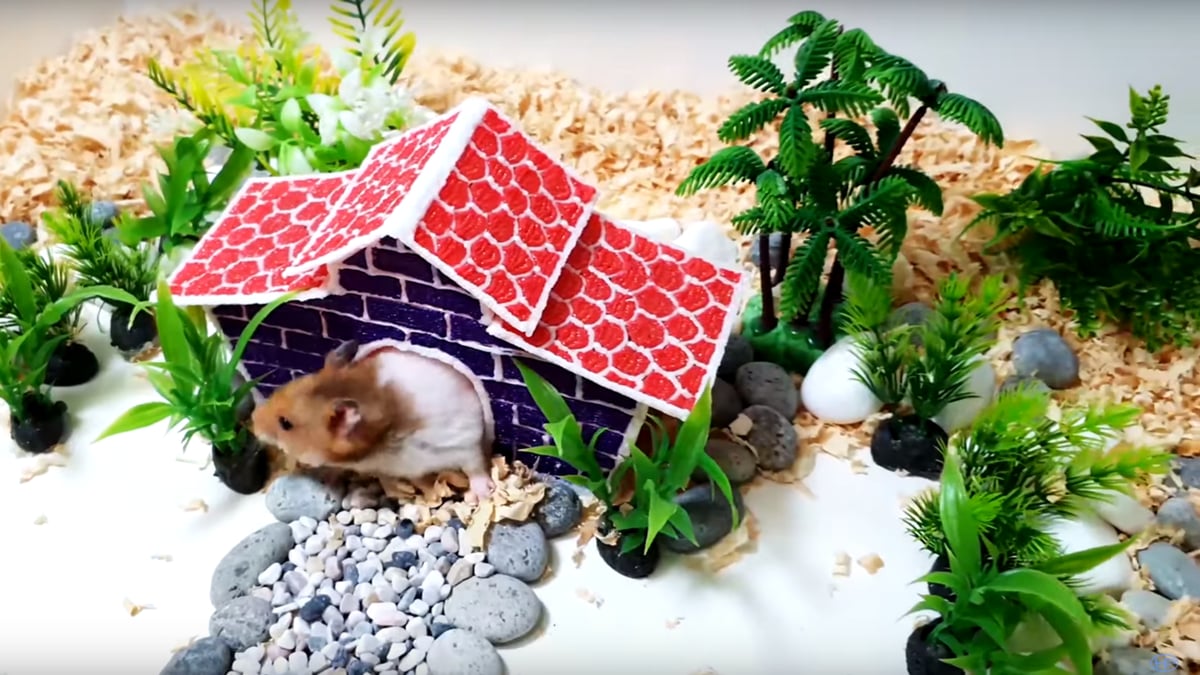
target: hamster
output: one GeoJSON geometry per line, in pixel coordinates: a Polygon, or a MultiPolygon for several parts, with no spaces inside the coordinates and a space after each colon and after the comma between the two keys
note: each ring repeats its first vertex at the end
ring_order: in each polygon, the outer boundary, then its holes
{"type": "Polygon", "coordinates": [[[490,452],[485,447],[487,437],[483,404],[470,380],[448,364],[415,352],[384,346],[360,354],[357,342],[346,342],[327,355],[323,369],[279,387],[251,416],[252,432],[261,440],[276,446],[301,464],[316,467],[337,467],[372,476],[414,480],[443,471],[462,470],[470,480],[470,497],[484,499],[491,495],[490,452]]]}

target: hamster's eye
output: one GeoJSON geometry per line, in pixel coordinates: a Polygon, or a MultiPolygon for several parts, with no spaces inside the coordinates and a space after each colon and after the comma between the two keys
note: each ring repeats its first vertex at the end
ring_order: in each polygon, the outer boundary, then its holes
{"type": "Polygon", "coordinates": [[[278,420],[280,427],[285,431],[291,430],[293,428],[293,424],[288,418],[280,416],[278,420]]]}

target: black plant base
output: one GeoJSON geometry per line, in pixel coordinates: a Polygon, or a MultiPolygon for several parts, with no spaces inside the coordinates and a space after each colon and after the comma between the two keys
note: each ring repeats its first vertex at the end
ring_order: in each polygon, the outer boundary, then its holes
{"type": "MultiPolygon", "coordinates": [[[[949,587],[931,582],[927,584],[929,593],[933,595],[950,601],[954,601],[954,595],[949,587]]],[[[946,572],[950,571],[948,555],[942,554],[935,559],[931,567],[930,572],[946,572]]]]}
{"type": "Polygon", "coordinates": [[[930,634],[940,620],[916,628],[910,635],[906,644],[906,665],[908,675],[965,675],[963,670],[943,662],[942,659],[951,658],[955,656],[942,644],[931,644],[930,634]]]}
{"type": "Polygon", "coordinates": [[[131,356],[141,352],[157,340],[157,329],[154,316],[146,311],[140,312],[130,320],[133,308],[125,304],[114,307],[109,318],[109,326],[110,344],[124,355],[131,356]]]}
{"type": "Polygon", "coordinates": [[[265,487],[270,475],[269,454],[261,444],[251,441],[247,447],[236,451],[221,451],[213,450],[212,455],[215,476],[230,489],[238,494],[247,495],[258,493],[265,487]]]}
{"type": "Polygon", "coordinates": [[[660,548],[657,543],[652,544],[650,549],[647,553],[640,546],[629,552],[622,553],[620,543],[613,545],[607,544],[597,539],[596,546],[601,559],[612,569],[623,576],[633,579],[640,579],[648,577],[656,570],[661,558],[660,548]]]}
{"type": "Polygon", "coordinates": [[[934,422],[912,415],[888,418],[876,428],[871,440],[871,455],[876,464],[883,468],[894,471],[901,470],[913,475],[933,480],[939,479],[943,464],[943,447],[948,437],[945,431],[934,422]]]}
{"type": "Polygon", "coordinates": [[[47,452],[62,441],[66,434],[68,406],[65,402],[56,401],[48,406],[41,402],[27,397],[25,402],[26,418],[21,420],[10,414],[10,435],[19,448],[27,452],[38,454],[47,452]]]}
{"type": "Polygon", "coordinates": [[[100,368],[99,362],[95,354],[84,344],[72,341],[66,341],[59,346],[50,357],[45,373],[45,384],[57,387],[70,387],[77,386],[90,382],[98,375],[100,368]]]}

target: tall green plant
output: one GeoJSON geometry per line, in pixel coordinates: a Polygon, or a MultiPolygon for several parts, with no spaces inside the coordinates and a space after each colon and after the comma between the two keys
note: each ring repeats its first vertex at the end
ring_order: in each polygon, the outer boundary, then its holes
{"type": "Polygon", "coordinates": [[[1095,151],[1084,159],[1056,162],[1044,160],[1050,171],[1036,170],[1009,194],[981,194],[974,198],[984,209],[967,229],[986,223],[996,228],[986,251],[1006,252],[1018,262],[1022,287],[1047,279],[1056,286],[1064,305],[1074,312],[1079,334],[1090,337],[1106,320],[1128,329],[1152,351],[1170,344],[1191,345],[1200,329],[1200,249],[1192,244],[1200,235],[1200,174],[1195,167],[1181,168],[1173,162],[1190,157],[1179,148],[1180,141],[1161,132],[1168,119],[1169,97],[1157,85],[1144,95],[1129,89],[1130,120],[1125,125],[1090,119],[1105,135],[1084,135],[1095,151]]]}
{"type": "Polygon", "coordinates": [[[173,303],[168,285],[160,282],[156,302],[156,321],[163,357],[162,362],[142,362],[148,378],[161,400],[143,403],[130,408],[109,426],[96,440],[146,427],[170,419],[170,428],[182,427],[185,447],[197,435],[209,442],[216,453],[235,454],[248,447],[252,434],[238,413],[259,381],[242,382],[237,369],[243,354],[255,332],[272,311],[295,296],[287,294],[260,308],[251,319],[231,350],[224,335],[217,331],[210,332],[203,317],[198,319],[173,303]]]}
{"type": "Polygon", "coordinates": [[[815,323],[812,335],[818,348],[827,348],[834,338],[834,316],[847,270],[882,283],[890,280],[890,268],[907,231],[906,210],[913,203],[940,214],[942,195],[934,180],[913,166],[896,166],[897,159],[921,120],[931,111],[968,127],[987,143],[1003,144],[1001,129],[993,114],[976,101],[954,93],[906,60],[882,50],[860,29],[845,30],[839,23],[810,10],[790,17],[788,26],[767,41],[758,54],[732,56],[728,65],[741,82],[767,95],[735,111],[718,131],[719,140],[730,145],[693,170],[676,191],[682,195],[726,185],[755,185],[758,204],[733,219],[742,233],[759,235],[761,285],[760,315],[743,327],[759,351],[804,371],[814,355],[794,356],[798,345],[793,332],[774,333],[779,324],[771,290],[775,280],[770,269],[769,234],[806,235],[783,276],[782,318],[803,328],[815,323]],[[742,144],[779,119],[779,150],[767,159],[742,144]],[[771,60],[775,54],[796,45],[791,79],[771,60]],[[819,291],[830,246],[836,254],[824,294],[819,291]],[[815,110],[824,113],[819,140],[808,113],[815,110]],[[834,155],[839,142],[850,149],[850,155],[835,162],[834,155]],[[868,115],[876,129],[874,134],[856,120],[868,115]],[[874,244],[862,235],[868,226],[880,235],[874,244]]]}

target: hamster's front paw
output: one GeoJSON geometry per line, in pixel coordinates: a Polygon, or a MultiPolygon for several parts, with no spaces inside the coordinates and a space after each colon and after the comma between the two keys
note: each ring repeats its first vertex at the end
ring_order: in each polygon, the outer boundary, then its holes
{"type": "Polygon", "coordinates": [[[494,484],[489,475],[485,474],[478,474],[469,476],[470,490],[467,495],[468,501],[475,502],[481,501],[490,498],[494,489],[494,484]]]}

